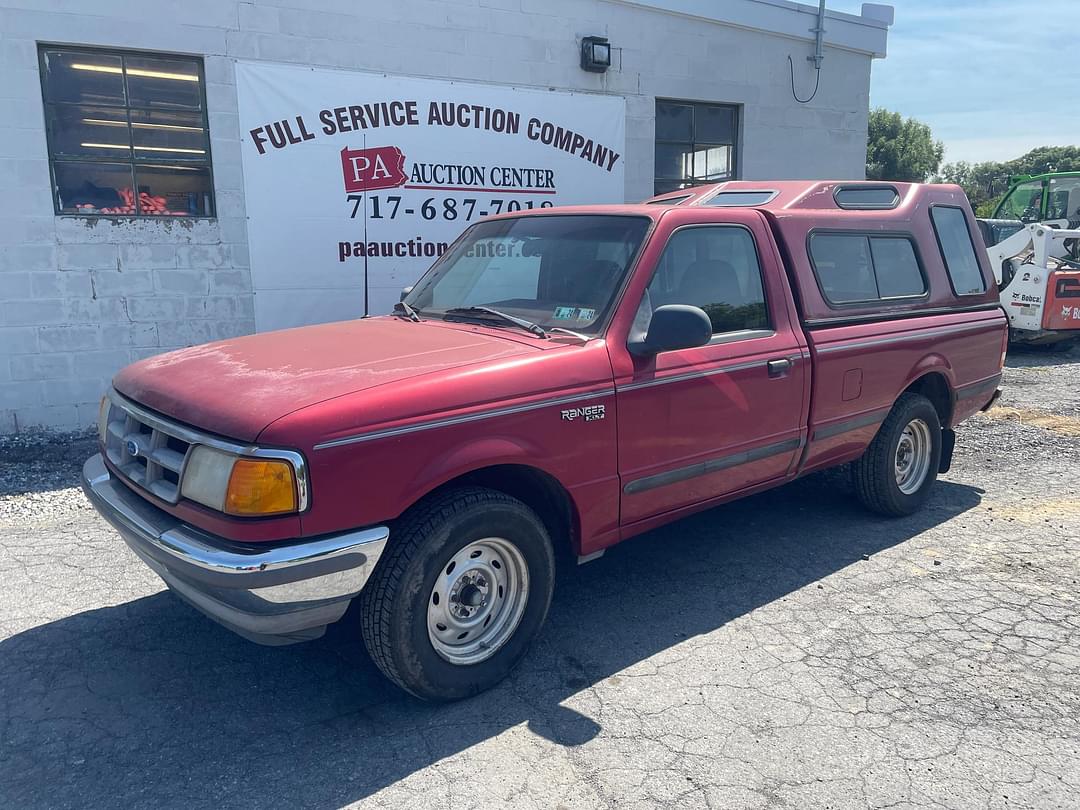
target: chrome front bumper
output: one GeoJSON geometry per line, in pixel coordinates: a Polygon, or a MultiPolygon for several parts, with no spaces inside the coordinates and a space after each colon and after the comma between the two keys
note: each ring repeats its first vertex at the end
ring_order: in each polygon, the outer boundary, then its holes
{"type": "Polygon", "coordinates": [[[183,523],[144,499],[113,477],[99,453],[83,464],[82,487],[93,506],[111,523],[129,546],[177,594],[211,618],[244,637],[263,644],[285,644],[316,638],[324,633],[327,625],[341,618],[353,597],[364,587],[387,542],[389,530],[382,526],[291,543],[240,544],[212,535],[183,523]]]}

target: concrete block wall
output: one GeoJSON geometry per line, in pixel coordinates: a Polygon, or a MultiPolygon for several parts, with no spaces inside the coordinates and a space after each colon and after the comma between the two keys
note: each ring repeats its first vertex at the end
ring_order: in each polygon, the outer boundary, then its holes
{"type": "Polygon", "coordinates": [[[111,375],[130,361],[175,348],[252,332],[254,324],[234,67],[237,58],[623,95],[627,99],[626,198],[635,201],[652,195],[655,98],[671,98],[743,104],[739,166],[741,177],[861,177],[863,171],[871,55],[884,47],[884,28],[846,15],[834,15],[828,26],[844,47],[828,47],[819,94],[810,105],[792,100],[786,54],[794,55],[799,93],[806,95],[814,77],[806,62],[813,17],[786,0],[735,0],[725,5],[740,14],[737,26],[703,18],[713,6],[700,0],[666,0],[654,4],[613,0],[398,0],[393,3],[358,3],[353,0],[101,0],[81,5],[62,0],[0,0],[0,357],[0,434],[37,426],[66,429],[93,424],[99,398],[111,375]],[[36,44],[57,43],[191,54],[204,57],[217,217],[208,221],[54,217],[36,44]],[[614,48],[613,69],[602,75],[586,73],[578,67],[580,38],[589,35],[608,35],[614,48]],[[760,11],[763,19],[782,19],[800,38],[748,29],[746,20],[760,11]],[[850,43],[865,33],[869,45],[861,50],[850,43]],[[658,10],[682,6],[686,13],[658,10]]]}

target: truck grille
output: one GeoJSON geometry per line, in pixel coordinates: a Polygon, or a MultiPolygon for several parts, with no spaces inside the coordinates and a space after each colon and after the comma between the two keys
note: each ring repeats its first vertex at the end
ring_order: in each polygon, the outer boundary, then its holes
{"type": "Polygon", "coordinates": [[[180,479],[192,443],[180,437],[188,431],[178,426],[173,429],[166,421],[148,415],[127,405],[124,401],[113,395],[109,401],[106,429],[102,438],[106,455],[118,472],[135,484],[168,503],[176,503],[180,497],[180,479]]]}

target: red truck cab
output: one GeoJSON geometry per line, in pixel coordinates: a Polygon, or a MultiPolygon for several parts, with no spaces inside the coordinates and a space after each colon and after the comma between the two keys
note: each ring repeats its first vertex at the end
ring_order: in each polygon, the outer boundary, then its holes
{"type": "Polygon", "coordinates": [[[925,502],[937,473],[948,469],[956,424],[994,401],[1001,375],[1008,328],[967,199],[957,186],[847,182],[729,182],[679,191],[636,205],[555,208],[485,219],[470,227],[411,289],[391,315],[256,335],[186,349],[141,361],[119,372],[101,407],[101,453],[86,461],[83,486],[94,505],[177,594],[232,630],[262,643],[288,643],[318,636],[358,598],[361,632],[375,663],[393,681],[424,699],[454,699],[497,683],[524,654],[547,614],[559,552],[589,560],[621,540],[699,510],[775,486],[816,470],[851,463],[856,492],[866,506],[891,516],[911,513],[925,502]]]}

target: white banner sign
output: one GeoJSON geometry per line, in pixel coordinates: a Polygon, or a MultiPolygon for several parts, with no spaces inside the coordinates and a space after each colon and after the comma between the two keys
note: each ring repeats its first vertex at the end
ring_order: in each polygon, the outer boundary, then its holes
{"type": "Polygon", "coordinates": [[[623,202],[624,196],[625,101],[620,97],[545,91],[239,61],[236,68],[256,326],[259,331],[389,312],[404,286],[412,285],[467,225],[492,214],[566,204],[623,202]]]}

